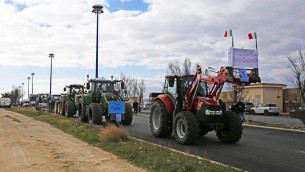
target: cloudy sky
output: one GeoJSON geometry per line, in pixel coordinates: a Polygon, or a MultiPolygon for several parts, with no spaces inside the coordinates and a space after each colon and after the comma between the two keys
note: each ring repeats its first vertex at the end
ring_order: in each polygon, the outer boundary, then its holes
{"type": "MultiPolygon", "coordinates": [[[[0,79],[1,83],[0,94],[11,90],[13,85],[19,86],[23,83],[27,96],[28,78],[34,72],[34,93],[49,92],[50,72],[50,62],[49,53],[54,53],[53,66],[53,80],[52,93],[61,93],[65,85],[72,83],[84,83],[87,75],[95,77],[96,15],[92,13],[92,5],[97,4],[104,5],[104,13],[99,16],[99,75],[108,78],[113,74],[115,78],[119,78],[121,72],[136,78],[145,80],[147,91],[160,91],[167,69],[168,63],[176,60],[182,61],[186,58],[190,58],[193,64],[199,63],[204,67],[212,66],[217,69],[228,64],[227,52],[231,45],[231,39],[223,37],[226,30],[232,29],[236,48],[255,49],[255,40],[248,40],[248,33],[256,32],[258,37],[259,67],[262,82],[289,84],[286,78],[289,74],[287,55],[294,55],[298,47],[305,45],[305,13],[303,0],[201,0],[61,0],[0,0],[0,79]]],[[[32,88],[30,79],[30,94],[32,88]]]]}

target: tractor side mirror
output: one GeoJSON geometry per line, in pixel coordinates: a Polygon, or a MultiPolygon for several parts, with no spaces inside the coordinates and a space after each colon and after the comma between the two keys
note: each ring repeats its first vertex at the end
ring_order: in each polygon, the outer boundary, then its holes
{"type": "Polygon", "coordinates": [[[169,87],[173,87],[174,85],[175,78],[174,77],[170,77],[169,79],[168,77],[169,87]]]}
{"type": "Polygon", "coordinates": [[[86,89],[90,89],[90,83],[88,81],[86,84],[86,89]]]}
{"type": "Polygon", "coordinates": [[[64,91],[66,91],[66,88],[64,88],[64,91]]]}

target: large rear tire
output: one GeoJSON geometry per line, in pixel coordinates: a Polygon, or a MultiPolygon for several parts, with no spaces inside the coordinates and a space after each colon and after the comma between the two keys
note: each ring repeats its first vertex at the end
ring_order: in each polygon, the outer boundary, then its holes
{"type": "Polygon", "coordinates": [[[185,111],[182,111],[177,114],[174,119],[174,135],[177,141],[181,144],[188,145],[195,144],[197,141],[199,137],[199,123],[197,119],[193,113],[185,111]]]}
{"type": "Polygon", "coordinates": [[[87,123],[88,121],[88,117],[86,113],[86,106],[85,104],[81,99],[80,102],[78,106],[78,117],[81,122],[83,122],[87,123]]]}
{"type": "Polygon", "coordinates": [[[216,131],[218,139],[223,143],[235,143],[239,141],[241,137],[242,133],[242,123],[239,117],[232,112],[227,111],[227,112],[224,113],[223,119],[225,124],[225,128],[224,128],[217,130],[216,131]]]}
{"type": "Polygon", "coordinates": [[[121,124],[124,125],[130,125],[132,122],[133,118],[132,107],[129,103],[125,103],[125,109],[124,120],[121,121],[121,124]]]}
{"type": "Polygon", "coordinates": [[[87,113],[88,119],[90,124],[101,125],[102,123],[102,110],[101,106],[97,103],[91,103],[89,106],[87,113]]]}
{"type": "Polygon", "coordinates": [[[70,118],[74,116],[73,115],[75,114],[74,106],[74,103],[71,101],[67,101],[65,104],[65,113],[66,117],[70,118]]]}
{"type": "Polygon", "coordinates": [[[151,108],[150,117],[150,127],[152,134],[156,137],[161,137],[165,138],[170,136],[171,135],[173,130],[172,127],[172,121],[171,114],[168,113],[166,108],[163,102],[159,100],[156,100],[153,104],[151,108]]]}
{"type": "Polygon", "coordinates": [[[60,115],[65,116],[65,102],[60,102],[59,113],[60,115]]]}
{"type": "Polygon", "coordinates": [[[58,114],[58,103],[56,102],[54,102],[54,106],[53,113],[58,114]]]}

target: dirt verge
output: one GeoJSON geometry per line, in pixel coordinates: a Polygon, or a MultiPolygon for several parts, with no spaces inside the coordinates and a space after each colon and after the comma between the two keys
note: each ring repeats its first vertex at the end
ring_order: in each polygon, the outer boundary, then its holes
{"type": "Polygon", "coordinates": [[[20,114],[0,109],[0,167],[1,171],[83,171],[106,171],[117,172],[121,171],[128,172],[135,172],[146,171],[128,163],[124,160],[120,159],[114,155],[87,144],[45,123],[40,122],[20,114]]]}

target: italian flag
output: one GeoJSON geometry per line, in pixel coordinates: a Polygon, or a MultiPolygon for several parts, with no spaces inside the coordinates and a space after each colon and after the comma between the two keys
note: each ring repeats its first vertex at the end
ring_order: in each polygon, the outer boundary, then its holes
{"type": "Polygon", "coordinates": [[[248,36],[249,39],[257,39],[257,35],[255,31],[254,33],[249,33],[248,36]]]}
{"type": "Polygon", "coordinates": [[[228,31],[226,31],[225,30],[224,37],[228,37],[228,36],[232,37],[233,36],[232,31],[232,29],[228,31]]]}

